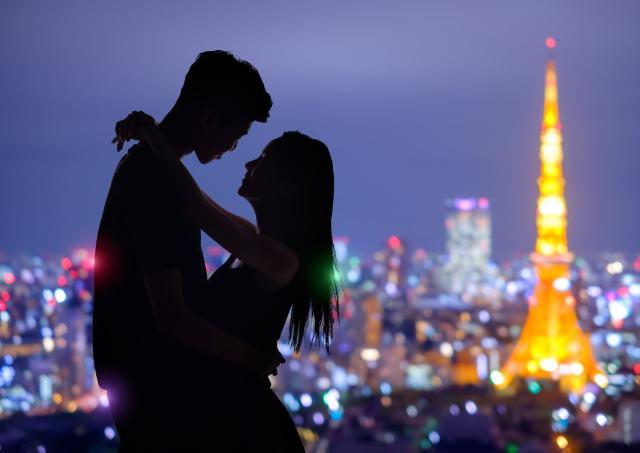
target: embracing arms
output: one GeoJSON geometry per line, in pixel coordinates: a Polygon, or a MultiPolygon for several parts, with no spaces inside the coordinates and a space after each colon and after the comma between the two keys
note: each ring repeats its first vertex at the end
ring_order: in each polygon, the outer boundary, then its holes
{"type": "Polygon", "coordinates": [[[244,263],[266,276],[277,286],[284,286],[292,279],[298,269],[299,263],[296,254],[278,241],[258,233],[255,227],[248,221],[225,210],[203,193],[189,172],[180,160],[161,131],[152,123],[138,124],[136,131],[130,125],[128,132],[131,137],[139,138],[149,145],[153,153],[163,164],[175,181],[178,190],[187,207],[189,214],[204,232],[244,263]]]}
{"type": "Polygon", "coordinates": [[[212,199],[203,191],[201,191],[204,197],[211,207],[221,212],[225,215],[233,219],[239,224],[247,229],[252,232],[257,232],[256,226],[251,222],[239,216],[228,211],[223,208],[212,199]]]}
{"type": "Polygon", "coordinates": [[[147,295],[150,299],[153,315],[158,329],[161,333],[170,337],[209,356],[236,363],[250,369],[256,369],[270,373],[278,361],[275,354],[271,356],[238,340],[211,324],[204,318],[187,308],[184,302],[181,272],[179,268],[170,268],[159,271],[146,273],[144,279],[147,295]]]}
{"type": "MultiPolygon", "coordinates": [[[[281,361],[276,348],[264,350],[242,342],[223,331],[187,306],[184,289],[191,289],[182,283],[185,276],[192,276],[188,285],[199,285],[198,263],[189,264],[199,255],[188,251],[191,245],[186,242],[189,232],[179,217],[180,207],[175,196],[171,196],[163,180],[156,175],[141,176],[136,173],[127,178],[127,198],[122,217],[135,264],[141,271],[145,291],[153,319],[159,332],[209,356],[233,362],[256,372],[271,372],[281,361]]],[[[194,286],[189,297],[203,297],[200,287],[194,286]]]]}

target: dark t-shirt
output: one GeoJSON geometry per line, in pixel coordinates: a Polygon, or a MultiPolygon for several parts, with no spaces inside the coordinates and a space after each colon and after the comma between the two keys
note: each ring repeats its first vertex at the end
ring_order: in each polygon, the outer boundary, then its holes
{"type": "Polygon", "coordinates": [[[174,389],[186,380],[184,363],[196,353],[161,333],[157,330],[143,281],[143,274],[178,267],[182,273],[184,301],[192,309],[206,285],[206,272],[200,243],[201,237],[199,228],[186,220],[174,183],[165,169],[146,146],[134,145],[121,160],[114,174],[99,228],[96,247],[95,291],[93,325],[94,357],[99,386],[110,389],[112,382],[124,382],[138,396],[175,393],[174,389]]]}

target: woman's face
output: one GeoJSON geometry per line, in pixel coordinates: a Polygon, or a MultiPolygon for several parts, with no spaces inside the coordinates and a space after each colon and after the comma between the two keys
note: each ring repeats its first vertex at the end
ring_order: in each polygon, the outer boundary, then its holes
{"type": "Polygon", "coordinates": [[[263,200],[277,198],[284,196],[290,196],[293,184],[293,180],[290,173],[291,169],[284,165],[281,160],[281,154],[274,143],[270,143],[263,151],[259,157],[245,164],[246,172],[238,192],[242,196],[248,200],[263,200]]]}

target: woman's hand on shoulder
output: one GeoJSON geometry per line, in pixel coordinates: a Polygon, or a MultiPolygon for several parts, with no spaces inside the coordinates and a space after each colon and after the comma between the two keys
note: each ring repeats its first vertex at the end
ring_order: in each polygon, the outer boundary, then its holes
{"type": "Polygon", "coordinates": [[[118,151],[122,150],[125,142],[133,139],[138,140],[144,140],[144,132],[147,128],[157,126],[155,119],[151,116],[142,111],[132,111],[127,117],[117,122],[115,128],[116,137],[113,138],[111,143],[115,143],[118,151]]]}

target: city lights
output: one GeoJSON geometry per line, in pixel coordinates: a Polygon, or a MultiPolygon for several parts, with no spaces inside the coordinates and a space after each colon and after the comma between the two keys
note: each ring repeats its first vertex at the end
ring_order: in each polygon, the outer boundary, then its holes
{"type": "Polygon", "coordinates": [[[556,438],[556,442],[559,448],[560,447],[562,449],[566,448],[569,444],[569,442],[567,438],[565,436],[561,435],[556,438]]]}
{"type": "MultiPolygon", "coordinates": [[[[608,252],[573,255],[567,235],[567,216],[573,212],[565,197],[565,188],[583,211],[589,200],[580,200],[580,182],[564,180],[564,166],[575,166],[582,154],[572,146],[589,142],[567,134],[580,134],[576,121],[566,133],[560,122],[556,65],[552,59],[547,63],[540,135],[528,137],[539,141],[538,198],[529,198],[529,221],[536,232],[533,254],[493,249],[495,236],[506,230],[524,239],[528,232],[497,222],[505,208],[501,191],[513,190],[525,196],[537,181],[518,167],[518,187],[483,187],[493,198],[471,192],[438,194],[434,223],[442,228],[440,243],[425,249],[401,229],[381,232],[374,253],[356,254],[357,240],[342,235],[334,238],[337,268],[317,277],[332,280],[344,288],[330,352],[305,344],[297,353],[288,341],[288,328],[275,342],[285,361],[265,382],[280,399],[309,451],[329,451],[341,439],[362,441],[368,447],[402,451],[435,451],[461,445],[471,452],[477,444],[490,451],[577,451],[589,444],[595,451],[605,443],[631,450],[640,444],[638,391],[640,386],[640,257],[635,253],[608,252]],[[563,134],[572,145],[565,162],[563,134]]],[[[70,436],[95,438],[98,451],[114,450],[119,437],[109,413],[109,397],[117,410],[118,396],[97,387],[93,354],[93,306],[95,257],[85,246],[59,255],[15,255],[0,253],[0,424],[33,434],[30,423],[65,427],[70,419],[81,421],[67,430],[70,436]]],[[[157,379],[182,373],[197,384],[197,374],[183,360],[162,352],[160,366],[152,372],[157,379]]],[[[171,380],[162,399],[171,393],[208,409],[208,390],[171,380]]],[[[217,245],[204,249],[206,271],[209,275],[222,265],[229,253],[217,245]]],[[[239,397],[233,403],[248,416],[241,432],[253,435],[256,400],[239,397]]],[[[53,450],[46,442],[34,438],[29,447],[53,450]]],[[[166,420],[190,420],[185,414],[168,412],[166,420]]],[[[550,58],[557,41],[546,39],[550,58]]],[[[517,151],[535,159],[530,148],[517,151]]],[[[427,209],[421,200],[415,209],[427,209]]]]}
{"type": "Polygon", "coordinates": [[[368,361],[375,361],[379,360],[380,356],[380,354],[378,350],[374,348],[366,348],[361,351],[361,356],[363,360],[368,361]]]}
{"type": "MultiPolygon", "coordinates": [[[[407,395],[406,391],[429,395],[434,391],[459,392],[465,385],[480,389],[489,384],[497,397],[512,384],[502,372],[501,355],[506,356],[520,332],[500,311],[514,306],[513,297],[522,297],[516,308],[526,315],[526,295],[532,294],[538,282],[529,259],[514,260],[496,273],[494,300],[482,303],[446,298],[448,281],[428,272],[445,265],[436,254],[413,251],[404,244],[396,249],[390,248],[387,240],[385,251],[369,263],[365,257],[353,257],[346,246],[340,272],[346,276],[351,269],[364,277],[352,282],[345,278],[350,295],[342,309],[353,316],[338,326],[335,349],[329,357],[312,352],[295,355],[283,336],[277,346],[287,359],[272,384],[301,429],[317,430],[343,422],[359,403],[359,399],[374,401],[379,410],[398,412],[408,419],[419,421],[443,410],[452,417],[485,417],[493,410],[501,417],[511,409],[488,402],[482,393],[463,393],[455,404],[439,402],[430,396],[423,402],[407,395]],[[384,288],[391,282],[397,282],[399,295],[390,295],[384,288]],[[417,282],[412,286],[402,286],[412,275],[417,282]],[[374,266],[380,266],[381,272],[372,278],[374,266]],[[422,284],[430,288],[425,292],[416,291],[422,284]]],[[[11,286],[0,280],[0,293],[5,307],[0,306],[0,339],[5,356],[0,355],[0,401],[0,416],[44,407],[71,412],[96,410],[110,406],[106,394],[89,379],[92,374],[91,361],[83,360],[77,353],[90,354],[90,348],[78,349],[78,320],[85,323],[90,320],[85,311],[74,311],[76,306],[90,307],[92,297],[87,279],[70,273],[83,265],[71,253],[71,265],[66,271],[59,262],[39,267],[0,263],[3,275],[8,271],[18,276],[11,286]],[[70,358],[62,372],[77,376],[76,386],[82,396],[61,385],[63,381],[45,365],[53,355],[70,358]],[[44,365],[25,371],[23,363],[7,353],[27,354],[44,365]],[[30,300],[38,301],[40,312],[16,311],[16,307],[26,306],[30,300]],[[20,329],[39,338],[37,344],[29,344],[28,335],[19,335],[20,329]],[[33,395],[23,390],[33,384],[33,395]],[[18,385],[24,388],[21,393],[14,392],[18,385]]],[[[640,280],[639,270],[626,270],[613,282],[607,265],[613,261],[605,260],[598,271],[591,270],[583,290],[570,306],[566,302],[577,286],[571,274],[554,275],[547,287],[561,295],[558,300],[574,311],[576,306],[591,307],[593,319],[600,319],[600,332],[592,340],[609,357],[584,393],[569,394],[563,405],[548,409],[553,419],[548,429],[557,435],[567,432],[582,420],[571,413],[591,414],[593,429],[615,429],[620,420],[617,413],[602,414],[598,401],[638,385],[640,346],[633,344],[622,321],[631,329],[637,328],[639,300],[632,287],[640,280]]],[[[541,350],[537,357],[526,360],[525,368],[534,378],[526,378],[522,390],[532,397],[541,398],[549,394],[549,383],[574,378],[580,383],[589,372],[586,362],[543,355],[541,350]]],[[[442,441],[443,431],[435,423],[416,442],[428,441],[431,447],[442,441]]],[[[106,441],[116,440],[115,428],[105,425],[103,435],[106,441]]],[[[373,430],[382,429],[360,413],[359,422],[373,430]]]]}

